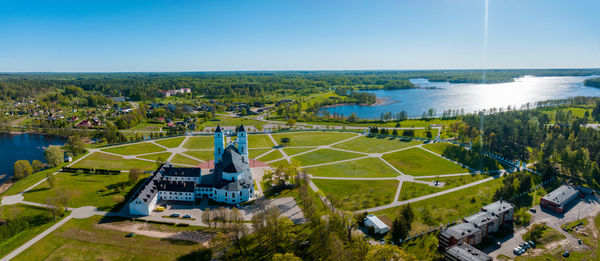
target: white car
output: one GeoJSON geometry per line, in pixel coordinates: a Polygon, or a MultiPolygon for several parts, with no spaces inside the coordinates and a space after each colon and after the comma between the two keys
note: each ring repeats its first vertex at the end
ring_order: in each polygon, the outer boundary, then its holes
{"type": "Polygon", "coordinates": [[[524,252],[522,252],[524,249],[520,247],[516,247],[513,249],[513,253],[516,255],[520,255],[524,252]]]}

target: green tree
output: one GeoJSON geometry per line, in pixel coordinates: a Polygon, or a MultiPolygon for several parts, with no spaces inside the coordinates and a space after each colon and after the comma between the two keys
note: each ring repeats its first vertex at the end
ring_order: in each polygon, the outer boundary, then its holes
{"type": "Polygon", "coordinates": [[[274,261],[299,261],[303,260],[301,258],[296,256],[292,253],[287,253],[283,254],[279,253],[275,253],[271,260],[274,261]]]}
{"type": "Polygon", "coordinates": [[[348,122],[356,122],[360,119],[358,117],[355,113],[351,113],[351,114],[347,119],[348,122]]]}
{"type": "Polygon", "coordinates": [[[59,146],[49,146],[44,152],[45,158],[48,163],[49,167],[56,167],[63,163],[64,161],[64,154],[62,150],[59,146]]]}
{"type": "Polygon", "coordinates": [[[289,144],[290,140],[290,138],[284,137],[283,136],[280,140],[280,145],[285,147],[286,146],[289,144]]]}
{"type": "Polygon", "coordinates": [[[14,178],[17,180],[24,178],[28,176],[34,172],[34,171],[28,160],[19,160],[14,163],[14,178]]]}
{"type": "Polygon", "coordinates": [[[34,172],[37,172],[45,168],[47,164],[46,164],[39,160],[33,160],[31,164],[33,168],[34,172]]]}
{"type": "Polygon", "coordinates": [[[82,154],[86,152],[85,143],[78,133],[73,135],[69,136],[65,148],[75,156],[82,154]]]}
{"type": "Polygon", "coordinates": [[[51,173],[47,173],[46,180],[48,184],[51,188],[55,188],[56,182],[56,177],[51,173]]]}

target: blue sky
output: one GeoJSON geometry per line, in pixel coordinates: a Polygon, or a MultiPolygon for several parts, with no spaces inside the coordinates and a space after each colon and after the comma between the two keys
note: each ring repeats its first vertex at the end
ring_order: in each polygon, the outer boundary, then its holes
{"type": "Polygon", "coordinates": [[[226,70],[272,70],[449,69],[482,68],[487,52],[487,68],[600,68],[600,0],[561,1],[555,0],[489,0],[488,49],[484,52],[485,0],[363,0],[297,0],[252,1],[238,0],[155,1],[59,1],[0,1],[0,71],[10,72],[39,71],[203,71],[226,70]]]}

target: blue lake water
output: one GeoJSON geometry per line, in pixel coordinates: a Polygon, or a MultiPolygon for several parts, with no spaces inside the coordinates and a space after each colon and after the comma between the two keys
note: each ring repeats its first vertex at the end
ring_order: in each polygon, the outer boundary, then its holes
{"type": "Polygon", "coordinates": [[[16,135],[5,133],[0,133],[0,177],[0,184],[5,181],[13,175],[13,166],[15,161],[20,160],[29,160],[27,161],[39,160],[44,161],[44,148],[50,145],[63,145],[65,141],[63,138],[55,136],[50,136],[35,134],[24,134],[16,135]]]}
{"type": "Polygon", "coordinates": [[[455,84],[444,82],[430,82],[426,79],[410,79],[414,84],[423,88],[419,89],[383,90],[365,91],[370,93],[374,93],[377,97],[385,100],[384,104],[371,106],[349,105],[327,108],[322,108],[332,113],[336,113],[348,116],[352,113],[356,113],[360,118],[371,119],[379,119],[381,113],[406,111],[409,117],[420,117],[423,113],[431,108],[435,109],[439,116],[443,110],[450,110],[464,109],[465,113],[479,111],[483,109],[497,108],[518,107],[525,104],[554,99],[560,99],[578,96],[600,96],[600,88],[587,87],[583,85],[583,81],[589,77],[542,77],[526,76],[509,83],[487,84],[455,84]]]}

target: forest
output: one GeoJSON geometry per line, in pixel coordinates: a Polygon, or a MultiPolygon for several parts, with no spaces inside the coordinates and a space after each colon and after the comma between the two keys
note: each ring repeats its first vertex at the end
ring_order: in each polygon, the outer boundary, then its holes
{"type": "Polygon", "coordinates": [[[584,85],[586,86],[600,88],[600,77],[596,78],[587,79],[584,81],[584,85]]]}

